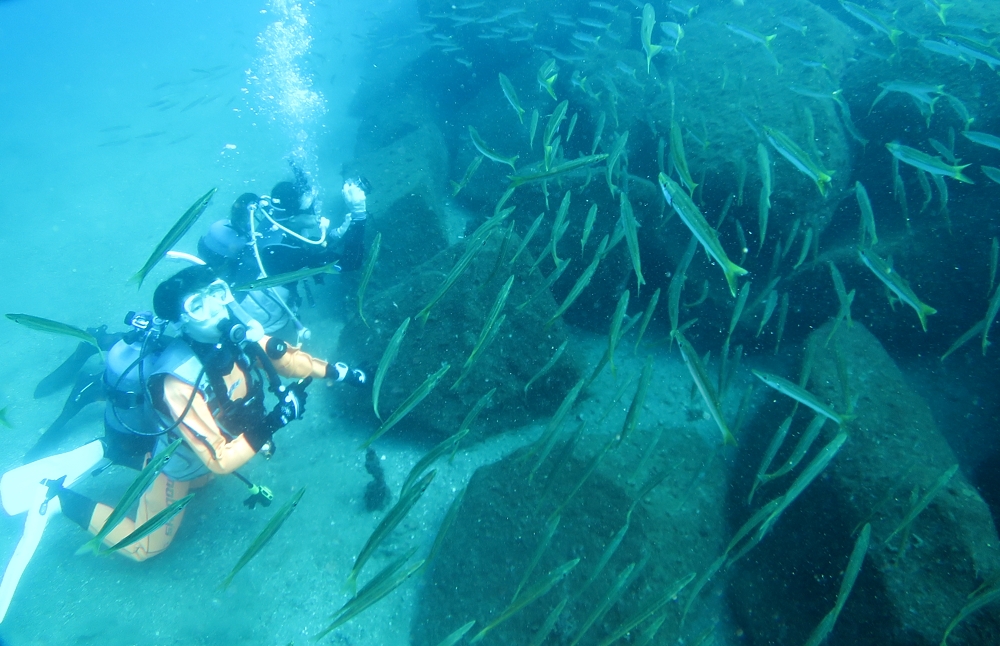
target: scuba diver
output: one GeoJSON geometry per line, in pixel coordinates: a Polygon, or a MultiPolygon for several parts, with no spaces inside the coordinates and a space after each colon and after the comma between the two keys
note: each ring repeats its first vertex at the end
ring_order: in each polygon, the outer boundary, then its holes
{"type": "MultiPolygon", "coordinates": [[[[278,182],[269,195],[242,194],[233,204],[229,219],[215,222],[199,241],[197,254],[231,285],[246,285],[258,279],[337,263],[337,270],[352,271],[360,268],[363,258],[364,229],[367,218],[366,201],[367,182],[360,178],[347,180],[341,190],[349,211],[338,228],[330,229],[330,220],[321,216],[316,200],[316,190],[298,167],[292,164],[295,182],[278,182]]],[[[240,298],[240,305],[263,325],[267,333],[279,333],[292,323],[295,327],[296,345],[308,336],[308,331],[298,319],[297,313],[301,300],[295,281],[284,285],[247,291],[240,298]]],[[[311,299],[308,283],[303,283],[307,296],[311,299]]]]}
{"type": "MultiPolygon", "coordinates": [[[[262,327],[237,305],[227,284],[207,265],[197,265],[184,269],[160,284],[154,292],[154,315],[133,315],[133,328],[108,352],[104,377],[107,398],[102,459],[139,470],[178,437],[184,440],[148,489],[141,496],[135,520],[126,519],[106,536],[105,545],[112,546],[153,516],[218,474],[232,474],[257,454],[273,455],[275,432],[304,415],[307,398],[306,388],[314,377],[363,385],[367,375],[342,363],[330,364],[264,333],[262,327]],[[181,333],[174,338],[164,333],[169,322],[175,324],[181,333]],[[269,410],[265,403],[266,390],[279,398],[269,410]],[[281,376],[299,379],[285,386],[281,376]]],[[[47,472],[43,484],[47,488],[46,505],[57,510],[92,534],[98,533],[114,509],[66,487],[65,478],[47,472]]],[[[143,561],[164,551],[172,541],[184,515],[182,511],[156,531],[119,551],[132,560],[143,561]]]]}
{"type": "MultiPolygon", "coordinates": [[[[229,219],[215,222],[198,242],[198,255],[229,285],[245,285],[257,279],[335,263],[344,271],[357,270],[362,264],[365,224],[367,219],[366,194],[371,188],[361,177],[345,181],[342,192],[348,211],[339,227],[330,231],[330,221],[318,214],[317,191],[300,168],[292,164],[295,181],[278,182],[267,197],[245,192],[232,205],[229,219]]],[[[52,394],[68,383],[75,383],[59,415],[24,457],[24,462],[32,462],[52,452],[64,435],[63,429],[86,405],[105,400],[103,373],[85,369],[88,360],[98,352],[94,345],[81,342],[73,354],[38,384],[34,393],[36,399],[52,394]]],[[[239,305],[264,327],[265,334],[294,339],[297,348],[310,332],[297,318],[301,298],[294,283],[238,293],[239,305]]],[[[107,352],[123,337],[123,333],[109,333],[106,326],[88,330],[97,340],[102,351],[107,352]]],[[[311,301],[308,283],[303,283],[304,288],[311,301]]]]}

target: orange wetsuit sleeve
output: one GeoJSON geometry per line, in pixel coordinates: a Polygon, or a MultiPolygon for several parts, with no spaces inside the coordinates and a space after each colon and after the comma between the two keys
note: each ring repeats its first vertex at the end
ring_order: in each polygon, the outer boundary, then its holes
{"type": "MultiPolygon", "coordinates": [[[[327,377],[328,362],[314,357],[303,351],[287,344],[285,352],[276,358],[268,354],[278,373],[283,376],[291,378],[304,378],[308,377],[323,378],[327,377]]],[[[258,343],[266,350],[271,337],[263,336],[258,343]]]]}
{"type": "Polygon", "coordinates": [[[178,420],[191,400],[191,405],[178,429],[188,444],[211,471],[218,474],[230,473],[246,464],[256,453],[242,433],[231,441],[221,430],[212,416],[206,401],[200,393],[195,393],[194,387],[169,374],[163,381],[163,398],[174,420],[178,420]]]}

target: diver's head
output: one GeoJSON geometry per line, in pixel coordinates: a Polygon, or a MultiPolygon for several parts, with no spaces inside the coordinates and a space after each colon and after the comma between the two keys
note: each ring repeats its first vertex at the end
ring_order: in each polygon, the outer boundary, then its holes
{"type": "Polygon", "coordinates": [[[234,301],[228,284],[218,278],[213,270],[205,264],[186,268],[161,283],[154,292],[154,309],[157,316],[178,324],[186,335],[195,341],[206,343],[219,343],[224,337],[232,338],[236,323],[231,320],[228,305],[234,301]]]}
{"type": "Polygon", "coordinates": [[[280,182],[273,187],[270,197],[269,212],[271,218],[277,223],[296,233],[303,234],[320,226],[321,218],[316,211],[315,198],[315,189],[292,182],[280,182]]]}
{"type": "Polygon", "coordinates": [[[260,201],[260,197],[252,193],[244,193],[236,199],[231,208],[230,219],[230,226],[243,236],[249,236],[251,232],[250,219],[254,217],[260,201]]]}

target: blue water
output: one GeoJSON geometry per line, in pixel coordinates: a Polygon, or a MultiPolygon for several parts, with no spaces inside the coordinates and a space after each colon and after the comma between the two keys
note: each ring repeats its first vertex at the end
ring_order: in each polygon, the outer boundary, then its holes
{"type": "MultiPolygon", "coordinates": [[[[573,353],[599,358],[619,295],[631,288],[630,317],[638,314],[658,287],[664,295],[645,339],[662,385],[651,397],[637,436],[647,441],[655,425],[693,430],[683,447],[664,441],[665,469],[684,464],[682,495],[706,502],[703,551],[713,559],[754,508],[742,504],[767,437],[740,438],[740,449],[718,449],[718,432],[670,339],[666,295],[690,234],[660,197],[658,170],[683,181],[669,157],[673,116],[697,189],[692,195],[711,223],[732,208],[718,233],[723,247],[750,271],[753,304],[732,339],[745,349],[744,364],[722,404],[731,425],[752,366],[795,378],[807,336],[839,312],[828,263],[836,262],[854,296],[852,316],[872,332],[926,403],[964,478],[997,517],[1000,506],[996,344],[981,352],[979,335],[945,362],[939,358],[954,340],[980,320],[1000,290],[990,272],[990,246],[1000,234],[995,205],[999,187],[980,167],[1000,166],[996,151],[963,138],[960,101],[974,111],[972,129],[1000,134],[999,83],[986,63],[928,53],[956,30],[993,43],[1000,27],[994,7],[958,0],[950,25],[938,25],[934,0],[862,3],[901,29],[899,48],[833,0],[765,0],[652,3],[658,21],[653,42],[676,43],[647,60],[639,35],[643,2],[502,2],[395,0],[291,2],[284,0],[126,1],[0,0],[0,313],[28,313],[84,327],[117,323],[128,310],[148,309],[155,284],[182,265],[161,262],[140,289],[128,281],[181,212],[210,188],[219,192],[180,248],[193,252],[196,238],[243,192],[266,193],[297,164],[309,175],[328,214],[341,212],[342,167],[426,127],[445,150],[391,151],[383,186],[427,172],[406,163],[443,159],[433,211],[444,220],[422,227],[376,212],[372,229],[408,253],[459,240],[490,214],[513,173],[542,168],[540,147],[526,137],[531,111],[539,109],[538,140],[555,105],[535,72],[551,56],[559,60],[558,99],[568,98],[576,129],[570,144],[565,122],[560,161],[605,152],[627,128],[631,134],[615,178],[634,200],[645,281],[640,293],[624,243],[565,317],[573,353]],[[859,219],[855,180],[867,186],[881,240],[921,298],[936,308],[925,333],[911,307],[887,300],[885,287],[857,258],[859,219]],[[935,186],[928,205],[913,167],[900,169],[911,227],[904,217],[886,144],[896,141],[934,155],[957,155],[975,184],[947,180],[948,203],[935,186]],[[837,168],[826,197],[781,155],[765,126],[783,127],[819,164],[837,168]],[[457,182],[479,152],[468,139],[470,124],[504,158],[518,153],[517,170],[487,158],[462,194],[445,197],[449,179],[457,182]],[[776,189],[766,239],[759,253],[757,143],[768,153],[776,189]],[[948,83],[929,109],[903,92],[892,92],[872,108],[882,82],[948,83]],[[499,72],[509,76],[525,109],[523,123],[495,83],[499,72]],[[790,299],[780,353],[777,347],[778,294],[790,299]],[[780,274],[765,326],[762,286],[780,274]],[[848,134],[833,89],[851,109],[857,137],[848,134]],[[601,113],[607,121],[602,140],[591,146],[601,113]],[[791,86],[827,94],[809,99],[791,86]],[[413,229],[412,241],[391,238],[413,229]]],[[[350,596],[340,585],[379,517],[363,511],[364,455],[355,450],[373,429],[334,408],[335,395],[316,384],[308,418],[282,434],[279,457],[251,462],[245,474],[270,484],[281,502],[302,485],[309,489],[293,520],[225,593],[214,589],[271,514],[242,509],[243,486],[229,477],[198,494],[170,551],[147,563],[73,555],[84,534],[64,518],[52,521],[0,628],[0,639],[9,644],[304,644],[350,596]]],[[[3,322],[0,349],[0,404],[11,427],[0,427],[0,472],[13,468],[59,411],[63,395],[34,400],[32,387],[74,349],[77,342],[3,322]]],[[[570,229],[558,250],[575,264],[551,289],[556,304],[565,298],[604,235],[614,233],[620,204],[598,165],[587,188],[582,171],[545,185],[528,183],[510,200],[519,237],[540,211],[554,212],[565,189],[574,190],[570,229]],[[600,218],[588,244],[576,250],[588,204],[600,205],[600,218]]],[[[449,503],[474,472],[535,438],[547,415],[463,450],[374,560],[380,567],[412,545],[428,547],[449,503]]],[[[688,334],[715,376],[734,303],[715,262],[697,249],[684,290],[681,322],[698,319],[688,334]]],[[[720,575],[699,601],[686,633],[677,627],[675,603],[657,643],[765,643],[726,609],[730,589],[720,575]]],[[[406,644],[423,583],[404,588],[327,638],[326,644],[406,644]]],[[[334,281],[310,315],[310,351],[336,361],[355,308],[354,293],[334,281]]],[[[808,616],[831,607],[852,540],[839,536],[816,549],[828,562],[807,562],[812,580],[798,588],[794,572],[768,590],[815,589],[808,616]]],[[[397,490],[411,465],[436,438],[389,435],[377,446],[390,489],[397,490]]],[[[761,386],[744,428],[774,430],[786,413],[761,386]]],[[[495,573],[508,554],[485,540],[447,555],[495,573]]],[[[80,413],[63,448],[71,448],[101,434],[100,406],[80,413]]],[[[602,410],[621,383],[604,373],[573,412],[602,410]]],[[[935,474],[893,497],[893,512],[879,519],[882,539],[935,474]]],[[[83,490],[111,501],[133,474],[114,468],[83,490]]],[[[0,563],[15,549],[23,521],[0,516],[0,563]]],[[[488,622],[509,600],[500,599],[479,617],[453,616],[424,632],[442,636],[468,619],[488,622]]],[[[574,635],[582,604],[545,644],[574,635]]],[[[546,256],[551,214],[529,252],[546,256]]],[[[638,376],[644,356],[620,361],[638,376]]],[[[916,546],[936,531],[917,524],[916,546]]],[[[609,420],[620,429],[628,398],[609,420]]],[[[476,337],[478,320],[452,338],[476,337]]],[[[791,601],[773,615],[795,615],[791,601]]],[[[996,625],[996,606],[980,614],[996,625]]],[[[502,537],[522,548],[531,541],[502,537]]]]}

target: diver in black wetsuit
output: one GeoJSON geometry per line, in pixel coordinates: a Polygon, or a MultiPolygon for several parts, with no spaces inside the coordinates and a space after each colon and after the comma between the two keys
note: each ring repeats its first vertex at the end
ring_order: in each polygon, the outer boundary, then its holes
{"type": "MultiPolygon", "coordinates": [[[[370,189],[364,178],[348,179],[341,190],[349,211],[338,228],[330,230],[330,221],[320,215],[316,206],[316,193],[303,172],[292,164],[295,181],[276,183],[269,196],[259,197],[251,193],[242,194],[233,204],[229,219],[215,222],[198,243],[198,255],[228,283],[241,286],[264,276],[272,276],[336,262],[343,271],[357,270],[362,264],[364,231],[367,218],[366,193],[370,189]]],[[[91,345],[82,342],[73,354],[39,384],[35,391],[35,399],[52,394],[75,378],[76,382],[59,416],[24,457],[27,463],[52,452],[62,437],[62,429],[85,405],[106,399],[102,372],[83,372],[86,362],[97,350],[91,345]]],[[[252,290],[237,296],[241,306],[271,334],[284,330],[289,333],[293,324],[299,342],[309,334],[296,317],[300,300],[296,282],[264,290],[252,290]]],[[[111,334],[103,327],[90,330],[106,352],[122,338],[123,333],[111,334]]]]}
{"type": "MultiPolygon", "coordinates": [[[[199,255],[223,278],[234,285],[245,285],[256,279],[336,263],[342,271],[357,270],[362,263],[364,231],[366,220],[366,183],[362,180],[348,180],[343,187],[343,195],[349,210],[339,227],[331,229],[330,221],[319,214],[315,202],[315,190],[310,187],[303,173],[294,166],[296,182],[280,182],[271,190],[271,195],[259,197],[251,193],[242,194],[233,205],[229,219],[215,222],[198,243],[199,255]]],[[[252,290],[239,297],[242,306],[272,334],[293,323],[300,334],[303,329],[296,316],[301,299],[296,282],[264,290],[252,290]]]]}

